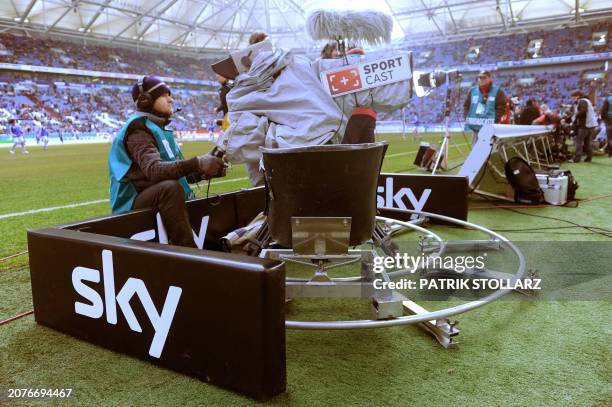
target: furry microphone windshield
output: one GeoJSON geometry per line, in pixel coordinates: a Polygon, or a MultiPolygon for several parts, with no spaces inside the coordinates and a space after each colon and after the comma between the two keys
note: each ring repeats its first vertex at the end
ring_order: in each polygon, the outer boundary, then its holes
{"type": "Polygon", "coordinates": [[[374,45],[384,42],[390,42],[393,23],[391,16],[377,11],[351,11],[337,12],[318,10],[309,15],[306,24],[308,34],[314,40],[343,40],[363,42],[374,45]]]}

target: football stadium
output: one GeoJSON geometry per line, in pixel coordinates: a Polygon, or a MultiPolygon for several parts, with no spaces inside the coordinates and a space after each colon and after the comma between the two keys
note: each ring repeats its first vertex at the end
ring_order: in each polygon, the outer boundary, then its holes
{"type": "Polygon", "coordinates": [[[612,169],[612,2],[605,0],[388,0],[383,2],[303,0],[4,0],[0,10],[0,405],[384,405],[604,406],[612,403],[609,335],[612,329],[612,169]]]}

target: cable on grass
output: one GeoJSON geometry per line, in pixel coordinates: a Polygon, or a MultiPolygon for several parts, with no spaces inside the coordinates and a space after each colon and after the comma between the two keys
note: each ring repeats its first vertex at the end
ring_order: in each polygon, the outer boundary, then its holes
{"type": "MultiPolygon", "coordinates": [[[[541,230],[549,230],[570,229],[582,226],[578,226],[572,225],[570,226],[561,226],[543,227],[539,227],[519,229],[492,229],[492,230],[500,232],[511,232],[518,231],[541,230]]],[[[599,227],[595,226],[592,226],[584,225],[590,228],[597,229],[612,233],[612,230],[599,227]]]]}
{"type": "Polygon", "coordinates": [[[453,170],[463,165],[464,163],[464,161],[462,162],[461,163],[454,166],[446,170],[448,172],[453,170]]]}
{"type": "Polygon", "coordinates": [[[26,316],[30,315],[34,313],[34,309],[32,309],[27,311],[26,311],[16,315],[7,319],[3,320],[0,321],[0,326],[4,325],[19,319],[26,316]]]}
{"type": "Polygon", "coordinates": [[[601,199],[612,197],[612,194],[606,194],[608,195],[597,196],[592,198],[580,199],[580,201],[581,203],[586,202],[588,202],[601,199]]]}
{"type": "Polygon", "coordinates": [[[27,270],[29,267],[29,265],[19,265],[14,267],[5,269],[0,269],[0,273],[3,273],[15,271],[20,271],[27,270]]]}
{"type": "Polygon", "coordinates": [[[476,193],[478,195],[491,202],[492,202],[495,207],[526,216],[530,216],[544,219],[548,219],[562,222],[582,228],[595,234],[598,234],[608,238],[612,239],[612,231],[610,230],[592,226],[582,225],[578,223],[564,219],[550,216],[540,215],[523,212],[517,210],[512,207],[497,205],[493,200],[486,196],[481,194],[476,193]],[[605,232],[602,232],[603,229],[605,232]]]}
{"type": "Polygon", "coordinates": [[[501,205],[478,206],[468,208],[471,210],[490,209],[494,209],[517,208],[542,208],[555,207],[559,205],[556,205],[547,204],[529,205],[521,205],[511,204],[503,205],[499,204],[501,205]]]}
{"type": "Polygon", "coordinates": [[[576,235],[581,234],[598,234],[607,232],[608,233],[612,233],[612,230],[594,226],[588,226],[584,225],[576,226],[572,225],[572,226],[542,227],[540,228],[510,229],[491,229],[494,231],[502,233],[518,233],[537,234],[552,233],[549,231],[555,231],[556,234],[576,235]],[[587,227],[589,228],[587,232],[560,232],[557,230],[565,229],[569,229],[578,228],[578,227],[582,228],[587,227]]]}
{"type": "MultiPolygon", "coordinates": [[[[586,231],[584,232],[555,232],[556,235],[594,235],[599,233],[586,231]]],[[[551,232],[543,231],[527,231],[527,232],[519,230],[515,230],[517,231],[507,231],[503,233],[511,233],[509,234],[515,233],[536,234],[548,234],[551,232]]],[[[491,229],[491,230],[496,231],[498,230],[491,229]]]]}
{"type": "MultiPolygon", "coordinates": [[[[567,223],[584,229],[611,239],[612,239],[612,234],[608,234],[603,232],[596,230],[602,228],[589,226],[579,224],[575,222],[559,218],[549,216],[532,214],[519,211],[515,209],[509,208],[502,208],[515,213],[527,216],[531,216],[546,219],[554,220],[567,223]]],[[[605,229],[603,229],[611,233],[612,231],[605,229]]]]}
{"type": "Polygon", "coordinates": [[[18,257],[24,255],[28,253],[28,251],[27,250],[22,252],[16,253],[6,257],[0,258],[0,262],[2,262],[8,260],[12,258],[18,257]]]}

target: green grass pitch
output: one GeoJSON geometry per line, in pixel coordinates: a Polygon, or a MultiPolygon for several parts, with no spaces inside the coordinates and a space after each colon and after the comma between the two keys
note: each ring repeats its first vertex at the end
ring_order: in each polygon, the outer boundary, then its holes
{"type": "MultiPolygon", "coordinates": [[[[500,301],[457,317],[460,321],[459,349],[445,350],[415,326],[353,331],[287,331],[287,392],[269,402],[275,405],[429,405],[596,406],[612,405],[610,339],[612,314],[609,297],[586,301],[500,301]]],[[[0,405],[8,404],[7,388],[73,388],[72,398],[63,402],[72,405],[252,405],[254,401],[177,373],[103,349],[35,324],[31,315],[0,327],[0,405]]],[[[107,156],[109,144],[51,146],[48,151],[32,146],[29,156],[9,155],[8,149],[0,149],[0,259],[26,250],[26,230],[109,214],[108,202],[9,217],[1,216],[31,210],[108,199],[107,156]]],[[[612,229],[612,183],[610,179],[612,159],[597,155],[591,164],[565,164],[579,180],[578,198],[585,199],[578,208],[556,207],[522,209],[522,211],[612,229]]],[[[611,246],[609,238],[554,220],[527,216],[491,207],[491,203],[474,197],[470,200],[469,221],[494,229],[540,229],[522,232],[501,232],[510,239],[523,242],[564,241],[584,241],[611,246]]],[[[0,321],[32,308],[27,256],[0,261],[0,321]]],[[[343,300],[295,300],[287,305],[287,319],[369,318],[368,303],[343,300]]],[[[419,172],[412,164],[419,142],[396,135],[382,135],[390,144],[383,172],[419,172]]],[[[211,194],[249,186],[243,166],[234,166],[226,178],[212,183],[211,194]]],[[[460,165],[471,144],[462,135],[453,135],[449,166],[460,165]]],[[[210,151],[211,143],[193,142],[182,146],[186,157],[210,151]]],[[[609,265],[605,277],[590,283],[592,289],[612,284],[609,265]]],[[[461,238],[462,230],[435,226],[448,237],[461,238]]],[[[9,404],[48,405],[49,401],[28,400],[9,404]]],[[[612,250],[597,253],[612,264],[612,250]]],[[[438,142],[441,135],[428,135],[425,140],[438,142]]],[[[197,190],[199,197],[205,194],[205,185],[197,190]]]]}

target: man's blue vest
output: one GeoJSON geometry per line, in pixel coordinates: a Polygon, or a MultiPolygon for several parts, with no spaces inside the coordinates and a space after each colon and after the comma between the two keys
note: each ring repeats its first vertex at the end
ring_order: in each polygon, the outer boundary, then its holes
{"type": "Polygon", "coordinates": [[[492,85],[488,94],[488,98],[486,103],[484,103],[484,98],[478,86],[471,87],[470,96],[470,108],[466,120],[465,129],[478,132],[484,124],[494,124],[496,115],[495,106],[495,100],[500,87],[492,85]]]}
{"type": "MultiPolygon", "coordinates": [[[[135,120],[143,120],[146,126],[154,136],[159,150],[162,161],[171,161],[182,160],[184,158],[174,138],[172,131],[163,129],[154,122],[145,116],[135,113],[130,117],[126,123],[121,129],[113,142],[109,155],[110,197],[110,201],[111,209],[113,214],[122,213],[131,210],[137,194],[135,187],[125,176],[129,170],[132,162],[126,150],[124,143],[125,134],[130,124],[135,120]]],[[[190,199],[195,196],[185,177],[181,177],[178,181],[184,189],[185,199],[190,199]]]]}

